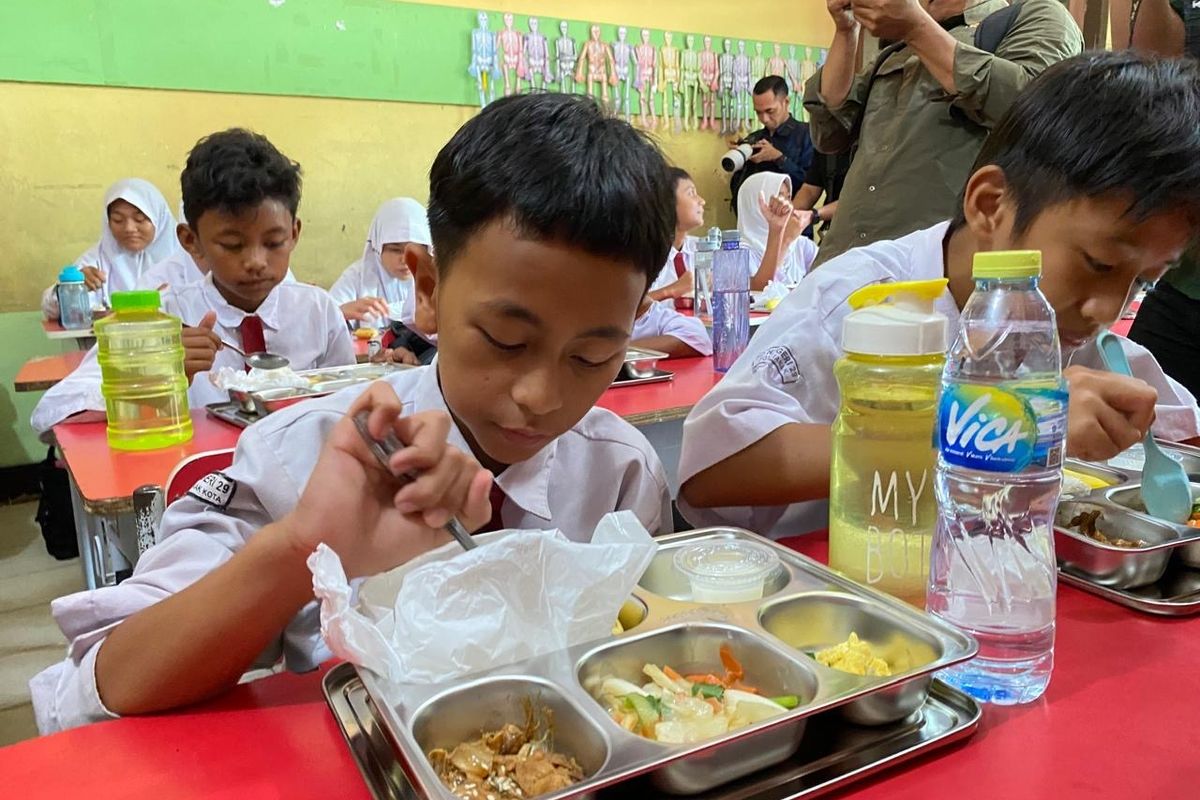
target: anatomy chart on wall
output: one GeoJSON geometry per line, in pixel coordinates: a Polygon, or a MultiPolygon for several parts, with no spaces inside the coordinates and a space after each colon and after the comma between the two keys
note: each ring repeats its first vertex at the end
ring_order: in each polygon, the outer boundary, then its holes
{"type": "Polygon", "coordinates": [[[826,50],[792,43],[753,41],[702,34],[529,17],[479,10],[474,28],[467,34],[471,47],[467,72],[482,107],[499,97],[520,93],[549,91],[588,94],[617,115],[643,127],[665,133],[705,131],[727,134],[757,129],[752,90],[759,79],[775,74],[785,81],[793,98],[792,113],[803,119],[800,99],[805,84],[824,61],[826,50]]]}

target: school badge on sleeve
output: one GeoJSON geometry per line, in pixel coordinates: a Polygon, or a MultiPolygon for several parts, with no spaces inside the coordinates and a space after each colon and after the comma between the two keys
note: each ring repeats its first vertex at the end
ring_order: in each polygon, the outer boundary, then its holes
{"type": "Polygon", "coordinates": [[[212,472],[195,483],[188,493],[192,497],[219,510],[225,510],[230,503],[237,489],[237,482],[227,476],[222,472],[212,472]]]}

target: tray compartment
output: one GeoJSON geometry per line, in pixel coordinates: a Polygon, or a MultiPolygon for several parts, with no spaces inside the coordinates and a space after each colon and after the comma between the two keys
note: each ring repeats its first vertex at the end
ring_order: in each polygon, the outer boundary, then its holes
{"type": "MultiPolygon", "coordinates": [[[[601,680],[612,675],[640,686],[650,681],[642,672],[644,664],[669,665],[682,674],[722,672],[718,648],[727,643],[746,670],[746,682],[758,688],[764,696],[798,695],[802,707],[815,697],[819,686],[815,671],[759,636],[732,626],[709,623],[691,623],[665,628],[594,649],[581,658],[577,670],[579,684],[595,699],[601,680]]],[[[674,794],[691,794],[704,791],[782,762],[798,751],[806,723],[802,717],[778,725],[779,717],[712,739],[714,747],[672,762],[656,770],[650,778],[659,789],[674,794]],[[760,725],[768,728],[755,735],[746,735],[760,725]]],[[[664,754],[680,746],[643,740],[664,754]]],[[[613,736],[643,738],[611,724],[613,736]]]]}
{"type": "Polygon", "coordinates": [[[847,641],[851,631],[870,644],[878,655],[888,662],[893,674],[887,677],[852,677],[865,688],[884,682],[891,684],[852,701],[843,707],[842,712],[849,721],[864,725],[882,725],[902,719],[916,710],[925,702],[931,678],[927,673],[908,680],[896,680],[902,675],[917,671],[943,657],[943,649],[937,639],[910,625],[885,607],[851,595],[827,592],[816,592],[776,600],[765,605],[760,613],[759,621],[763,629],[785,643],[815,660],[815,651],[847,641]]]}
{"type": "MultiPolygon", "coordinates": [[[[520,675],[474,681],[452,689],[430,699],[413,714],[411,728],[412,736],[426,760],[425,765],[434,773],[427,759],[428,753],[436,747],[452,751],[458,744],[476,739],[485,731],[499,730],[506,723],[524,725],[528,703],[548,709],[552,716],[554,729],[553,750],[575,758],[583,769],[586,779],[596,775],[608,762],[610,751],[609,740],[593,721],[561,690],[552,683],[536,676],[520,675]]],[[[565,790],[538,797],[550,798],[571,793],[565,790]]],[[[454,797],[448,790],[443,790],[446,797],[454,797]]]]}
{"type": "Polygon", "coordinates": [[[1154,583],[1163,576],[1172,552],[1169,544],[1177,540],[1180,534],[1177,528],[1107,504],[1085,501],[1061,501],[1057,509],[1055,523],[1055,550],[1059,563],[1090,579],[1099,585],[1122,589],[1134,588],[1154,583]],[[1127,548],[1104,544],[1068,526],[1078,514],[1101,511],[1096,527],[1104,535],[1147,542],[1145,547],[1127,548]]]}

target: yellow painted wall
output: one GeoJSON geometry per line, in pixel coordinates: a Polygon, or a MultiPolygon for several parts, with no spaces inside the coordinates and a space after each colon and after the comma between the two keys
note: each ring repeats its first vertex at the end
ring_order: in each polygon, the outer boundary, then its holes
{"type": "MultiPolygon", "coordinates": [[[[0,82],[0,326],[10,347],[0,368],[0,465],[25,462],[40,454],[26,423],[35,395],[13,395],[12,377],[20,363],[49,346],[29,314],[4,313],[36,309],[39,294],[61,266],[71,261],[98,238],[103,190],[120,177],[141,176],[157,184],[175,208],[179,199],[178,176],[189,147],[205,133],[237,125],[259,130],[304,167],[305,180],[301,214],[305,229],[293,263],[302,279],[327,286],[359,254],[373,210],[383,199],[402,194],[426,200],[428,167],[438,148],[475,110],[467,107],[326,99],[12,83],[0,82]]],[[[543,0],[473,4],[433,0],[441,4],[640,26],[710,31],[730,36],[824,45],[833,35],[823,0],[792,0],[767,13],[762,6],[705,0],[599,0],[589,3],[543,0]]],[[[725,144],[715,133],[662,136],[663,149],[674,162],[692,172],[710,204],[706,224],[728,223],[726,179],[716,164],[725,144]]]]}

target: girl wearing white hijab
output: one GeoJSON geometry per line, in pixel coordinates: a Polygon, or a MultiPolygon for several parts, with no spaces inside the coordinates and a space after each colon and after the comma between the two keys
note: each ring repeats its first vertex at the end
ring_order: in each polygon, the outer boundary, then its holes
{"type": "Polygon", "coordinates": [[[795,210],[791,205],[792,189],[790,177],[782,173],[762,172],[747,178],[740,188],[738,195],[738,227],[742,243],[752,251],[759,266],[751,281],[751,290],[760,291],[772,280],[791,286],[799,282],[814,261],[818,249],[814,242],[801,234],[811,221],[811,212],[795,210]]]}
{"type": "MultiPolygon", "coordinates": [[[[136,177],[114,183],[105,194],[101,237],[97,244],[81,255],[75,262],[84,273],[87,287],[91,290],[92,306],[110,307],[110,293],[135,289],[142,274],[152,266],[181,250],[176,234],[176,222],[162,193],[150,182],[136,177]]],[[[42,310],[47,319],[58,319],[59,313],[56,286],[51,286],[42,296],[42,310]]]]}
{"type": "Polygon", "coordinates": [[[411,326],[413,285],[412,266],[423,258],[428,258],[432,242],[425,207],[411,198],[393,198],[380,205],[371,224],[362,257],[348,267],[330,289],[330,293],[341,307],[346,320],[361,322],[371,318],[379,319],[381,326],[395,319],[411,326]]]}

